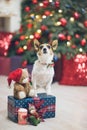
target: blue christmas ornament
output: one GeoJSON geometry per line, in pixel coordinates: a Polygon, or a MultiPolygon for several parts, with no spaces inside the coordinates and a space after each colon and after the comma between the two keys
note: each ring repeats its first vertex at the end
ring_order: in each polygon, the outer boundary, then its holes
{"type": "Polygon", "coordinates": [[[55,63],[58,59],[58,55],[55,54],[53,58],[53,60],[55,63]]]}
{"type": "Polygon", "coordinates": [[[71,8],[71,5],[67,4],[64,6],[67,8],[71,8]]]}
{"type": "Polygon", "coordinates": [[[83,9],[81,9],[84,15],[86,13],[85,9],[81,8],[83,9]]]}
{"type": "Polygon", "coordinates": [[[45,34],[49,35],[47,34],[49,34],[49,30],[45,30],[45,32],[44,30],[45,34]]]}
{"type": "Polygon", "coordinates": [[[30,16],[33,21],[35,18],[35,16],[30,16]]]}
{"type": "Polygon", "coordinates": [[[51,5],[54,6],[56,4],[53,2],[51,2],[51,5]]]}

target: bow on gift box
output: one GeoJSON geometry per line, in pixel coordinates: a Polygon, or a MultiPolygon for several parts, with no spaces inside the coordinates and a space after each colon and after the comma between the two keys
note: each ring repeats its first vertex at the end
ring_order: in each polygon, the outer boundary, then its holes
{"type": "Polygon", "coordinates": [[[38,112],[41,117],[43,117],[44,113],[45,115],[46,109],[47,108],[41,108],[41,107],[44,102],[44,100],[42,100],[38,97],[35,97],[34,99],[34,103],[33,103],[38,112]]]}

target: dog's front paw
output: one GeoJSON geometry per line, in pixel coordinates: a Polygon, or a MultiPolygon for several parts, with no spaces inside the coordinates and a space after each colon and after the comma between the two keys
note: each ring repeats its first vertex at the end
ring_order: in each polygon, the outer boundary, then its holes
{"type": "Polygon", "coordinates": [[[29,93],[30,98],[31,97],[34,97],[35,95],[35,90],[33,89],[31,89],[29,93]]]}
{"type": "Polygon", "coordinates": [[[32,97],[38,97],[36,90],[32,89],[31,89],[29,93],[29,96],[32,97]]]}
{"type": "Polygon", "coordinates": [[[35,91],[35,97],[38,97],[36,88],[35,91]]]}
{"type": "Polygon", "coordinates": [[[48,90],[46,91],[47,95],[52,95],[51,90],[48,90]]]}
{"type": "Polygon", "coordinates": [[[38,97],[37,93],[36,95],[35,93],[35,97],[38,97]]]}

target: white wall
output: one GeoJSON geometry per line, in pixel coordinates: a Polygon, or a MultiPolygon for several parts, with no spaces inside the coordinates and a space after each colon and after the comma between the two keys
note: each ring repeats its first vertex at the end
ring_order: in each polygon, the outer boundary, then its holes
{"type": "Polygon", "coordinates": [[[0,20],[3,16],[5,24],[3,28],[3,32],[4,31],[8,32],[7,31],[13,32],[17,31],[20,27],[21,16],[20,18],[21,8],[20,10],[21,6],[20,8],[21,4],[21,1],[23,0],[9,0],[9,2],[8,2],[5,0],[0,0],[0,16],[2,14],[4,15],[0,17],[0,20]],[[12,17],[7,17],[6,15],[10,16],[9,15],[12,17]]]}

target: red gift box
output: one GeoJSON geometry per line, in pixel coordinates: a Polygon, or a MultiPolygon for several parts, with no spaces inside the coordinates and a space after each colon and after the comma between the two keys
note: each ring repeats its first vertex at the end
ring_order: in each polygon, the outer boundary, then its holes
{"type": "Polygon", "coordinates": [[[0,57],[0,75],[8,75],[10,71],[10,62],[11,62],[10,58],[4,57],[0,57]]]}
{"type": "Polygon", "coordinates": [[[12,36],[13,38],[13,33],[7,32],[0,32],[0,55],[3,56],[7,56],[9,47],[11,42],[12,36]]]}
{"type": "MultiPolygon", "coordinates": [[[[0,75],[7,75],[12,71],[18,68],[22,68],[22,64],[21,66],[22,61],[22,57],[20,56],[13,56],[8,58],[8,57],[1,56],[0,59],[0,75]]],[[[28,70],[30,74],[31,74],[33,66],[34,65],[27,65],[26,67],[28,70]]]]}
{"type": "MultiPolygon", "coordinates": [[[[22,65],[22,60],[23,62],[22,56],[12,56],[11,59],[11,66],[10,70],[12,71],[18,68],[23,68],[22,65]]],[[[33,66],[33,65],[30,64],[24,67],[27,68],[30,74],[31,74],[33,66]]]]}
{"type": "Polygon", "coordinates": [[[59,83],[61,84],[68,85],[72,85],[83,86],[87,86],[87,54],[79,54],[77,55],[73,58],[69,60],[64,56],[62,58],[62,75],[61,79],[59,83]]]}
{"type": "Polygon", "coordinates": [[[54,69],[55,73],[54,77],[54,81],[60,81],[61,80],[62,72],[62,59],[61,58],[59,59],[55,62],[54,69]]]}

